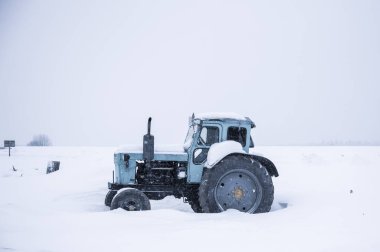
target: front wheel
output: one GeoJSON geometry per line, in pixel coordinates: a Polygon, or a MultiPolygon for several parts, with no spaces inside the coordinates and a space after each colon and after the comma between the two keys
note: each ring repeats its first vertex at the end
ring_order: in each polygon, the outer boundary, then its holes
{"type": "Polygon", "coordinates": [[[111,204],[112,200],[117,193],[117,190],[109,190],[105,198],[105,205],[109,207],[111,206],[111,204]]]}
{"type": "Polygon", "coordinates": [[[119,208],[121,208],[128,211],[135,211],[150,210],[151,208],[150,203],[148,198],[144,193],[139,190],[133,188],[129,188],[124,190],[123,190],[116,195],[112,200],[110,208],[112,210],[119,208]]]}
{"type": "Polygon", "coordinates": [[[236,209],[243,212],[256,213],[269,212],[273,201],[274,187],[270,176],[264,166],[247,156],[239,155],[234,155],[226,157],[211,169],[205,169],[199,189],[199,201],[203,212],[213,213],[220,212],[230,209],[236,209]]]}

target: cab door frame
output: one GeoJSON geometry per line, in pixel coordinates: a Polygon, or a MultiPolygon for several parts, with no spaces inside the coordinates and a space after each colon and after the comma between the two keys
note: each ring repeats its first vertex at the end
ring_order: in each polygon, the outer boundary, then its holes
{"type": "Polygon", "coordinates": [[[208,123],[203,123],[199,125],[199,130],[195,133],[192,146],[189,150],[188,174],[187,178],[187,182],[190,183],[200,183],[203,174],[203,170],[205,166],[205,164],[207,160],[207,155],[203,162],[199,163],[194,163],[194,155],[196,151],[200,149],[204,150],[208,153],[209,150],[211,146],[205,145],[200,145],[198,141],[200,137],[203,128],[206,127],[214,127],[218,128],[219,132],[218,133],[218,139],[217,143],[222,141],[222,137],[224,132],[222,132],[223,128],[222,125],[216,122],[206,122],[208,123]]]}

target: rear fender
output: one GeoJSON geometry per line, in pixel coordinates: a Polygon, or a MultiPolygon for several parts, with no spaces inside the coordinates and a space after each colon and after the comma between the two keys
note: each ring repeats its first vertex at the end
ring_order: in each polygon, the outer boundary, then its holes
{"type": "Polygon", "coordinates": [[[273,162],[266,158],[261,156],[254,155],[250,154],[252,155],[248,155],[256,161],[263,165],[267,170],[270,175],[276,177],[280,176],[279,175],[277,169],[274,164],[273,162]]]}
{"type": "Polygon", "coordinates": [[[278,177],[279,175],[277,169],[273,163],[273,162],[266,158],[261,156],[249,154],[241,153],[230,153],[230,154],[224,157],[223,158],[223,159],[219,161],[210,167],[210,166],[206,168],[212,168],[217,164],[224,160],[226,158],[233,155],[240,156],[242,158],[246,157],[252,160],[252,159],[258,162],[265,167],[270,176],[278,177]]]}

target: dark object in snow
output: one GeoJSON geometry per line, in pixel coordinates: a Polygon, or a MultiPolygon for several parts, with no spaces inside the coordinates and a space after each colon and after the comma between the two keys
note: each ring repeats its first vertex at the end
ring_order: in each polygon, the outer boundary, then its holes
{"type": "Polygon", "coordinates": [[[13,171],[17,171],[17,170],[13,165],[12,167],[13,171]]]}
{"type": "Polygon", "coordinates": [[[49,161],[47,167],[46,175],[47,174],[60,170],[59,169],[60,165],[60,161],[49,161]]]}
{"type": "Polygon", "coordinates": [[[113,199],[110,208],[112,210],[119,208],[121,208],[128,211],[135,211],[150,210],[151,208],[150,203],[148,198],[144,193],[139,190],[131,188],[120,192],[113,199]]]}
{"type": "Polygon", "coordinates": [[[279,202],[280,207],[283,208],[287,208],[288,207],[288,203],[283,202],[279,202]]]}
{"type": "Polygon", "coordinates": [[[264,157],[250,154],[249,150],[254,146],[251,136],[251,131],[255,126],[252,120],[247,117],[231,114],[207,114],[209,115],[191,116],[189,123],[189,130],[182,150],[178,152],[170,151],[166,152],[154,152],[154,138],[151,134],[151,118],[149,118],[147,134],[143,138],[143,150],[120,149],[114,155],[115,168],[112,181],[108,183],[109,192],[105,198],[105,205],[112,209],[121,208],[128,210],[150,210],[149,199],[158,200],[170,195],[179,198],[190,204],[194,212],[209,212],[214,213],[232,209],[250,213],[269,212],[275,195],[271,176],[278,177],[278,172],[273,162],[264,157]],[[118,190],[128,188],[122,191],[118,190]]]}
{"type": "Polygon", "coordinates": [[[352,188],[350,191],[350,194],[354,193],[353,192],[352,188]]]}

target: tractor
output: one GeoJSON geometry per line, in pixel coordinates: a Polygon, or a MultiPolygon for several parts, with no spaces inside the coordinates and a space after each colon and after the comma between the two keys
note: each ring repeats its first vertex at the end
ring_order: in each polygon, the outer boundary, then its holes
{"type": "Polygon", "coordinates": [[[233,209],[249,213],[260,213],[269,212],[274,198],[274,190],[272,178],[279,175],[274,163],[262,156],[251,154],[248,149],[255,147],[251,135],[251,129],[256,126],[250,118],[234,114],[220,113],[218,114],[200,114],[189,118],[189,129],[182,149],[176,152],[172,151],[155,150],[154,143],[154,137],[151,133],[151,118],[148,119],[147,134],[143,136],[143,148],[135,150],[122,148],[115,152],[114,157],[115,168],[113,172],[112,181],[108,183],[108,192],[105,198],[105,205],[109,206],[111,210],[119,208],[129,211],[151,210],[150,200],[159,200],[171,195],[177,198],[183,198],[184,202],[188,202],[195,213],[215,213],[233,209]]]}

